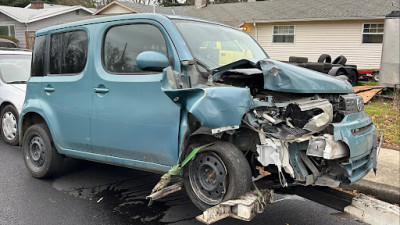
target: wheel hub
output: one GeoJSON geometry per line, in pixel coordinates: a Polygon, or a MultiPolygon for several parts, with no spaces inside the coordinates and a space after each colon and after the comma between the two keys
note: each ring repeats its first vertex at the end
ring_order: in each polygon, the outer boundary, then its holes
{"type": "Polygon", "coordinates": [[[31,162],[35,165],[40,167],[41,166],[44,164],[45,154],[44,150],[45,148],[43,141],[40,137],[37,136],[31,139],[29,146],[29,150],[31,162]]]}
{"type": "Polygon", "coordinates": [[[221,202],[226,191],[227,181],[227,174],[225,166],[220,158],[214,153],[210,152],[211,153],[202,153],[198,155],[193,159],[192,164],[189,171],[189,176],[192,186],[195,191],[196,195],[204,202],[210,205],[215,205],[221,202]]]}
{"type": "Polygon", "coordinates": [[[2,129],[4,136],[7,140],[12,140],[16,137],[17,133],[17,122],[16,118],[13,113],[9,112],[7,112],[3,115],[2,122],[2,129]]]}

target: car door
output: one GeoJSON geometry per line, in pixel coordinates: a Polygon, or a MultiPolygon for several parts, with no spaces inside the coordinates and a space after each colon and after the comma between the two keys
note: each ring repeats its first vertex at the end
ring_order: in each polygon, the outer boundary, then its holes
{"type": "Polygon", "coordinates": [[[102,56],[101,65],[96,66],[96,74],[93,78],[92,86],[93,90],[91,104],[92,108],[91,117],[91,135],[93,152],[98,154],[165,165],[176,165],[178,154],[178,139],[180,115],[180,108],[169,99],[162,91],[160,81],[162,77],[162,72],[141,71],[136,64],[136,56],[143,51],[157,51],[171,57],[173,49],[170,41],[166,41],[167,35],[160,25],[153,21],[141,20],[130,24],[116,22],[112,26],[104,28],[104,35],[99,43],[98,54],[102,56]]]}
{"type": "Polygon", "coordinates": [[[49,50],[48,60],[47,75],[42,77],[41,84],[41,106],[49,121],[49,126],[52,131],[53,138],[59,151],[66,150],[90,151],[90,99],[91,95],[90,86],[90,77],[85,73],[86,69],[88,48],[88,36],[86,30],[79,30],[67,31],[50,34],[47,46],[49,50]]]}

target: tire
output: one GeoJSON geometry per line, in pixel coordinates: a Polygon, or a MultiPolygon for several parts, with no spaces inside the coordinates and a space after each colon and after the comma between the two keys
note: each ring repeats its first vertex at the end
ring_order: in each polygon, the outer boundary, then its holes
{"type": "Polygon", "coordinates": [[[304,64],[306,65],[305,68],[320,72],[323,72],[324,70],[324,65],[323,63],[319,63],[312,62],[304,64]]]}
{"type": "Polygon", "coordinates": [[[339,69],[336,73],[335,76],[340,79],[345,80],[349,82],[350,82],[347,73],[339,69]]]}
{"type": "MultiPolygon", "coordinates": [[[[197,208],[203,211],[224,201],[236,198],[244,194],[250,190],[252,186],[252,174],[248,163],[242,152],[234,145],[228,142],[218,142],[215,144],[205,148],[198,152],[189,162],[184,168],[183,180],[186,191],[191,200],[197,208]]],[[[198,143],[197,144],[193,144],[188,147],[187,155],[196,147],[202,145],[198,143]]]]}
{"type": "Polygon", "coordinates": [[[347,74],[341,70],[340,69],[336,72],[336,76],[342,76],[343,75],[347,77],[347,74]]]}
{"type": "Polygon", "coordinates": [[[331,56],[327,54],[320,54],[322,55],[318,58],[318,62],[321,63],[331,63],[331,56]]]}
{"type": "Polygon", "coordinates": [[[347,76],[348,78],[349,83],[353,86],[355,86],[358,80],[357,73],[355,71],[351,70],[348,74],[347,76]]]}
{"type": "Polygon", "coordinates": [[[347,58],[345,56],[341,55],[337,57],[332,63],[332,64],[336,64],[345,65],[347,61],[347,58]]]}
{"type": "Polygon", "coordinates": [[[308,61],[308,58],[306,57],[302,57],[290,56],[289,58],[289,62],[305,63],[309,62],[308,61]]]}
{"type": "Polygon", "coordinates": [[[59,154],[53,145],[51,135],[48,128],[45,124],[36,124],[29,127],[25,133],[23,138],[22,147],[25,164],[27,168],[33,177],[40,178],[45,178],[55,174],[59,172],[62,166],[63,160],[63,156],[59,154]]]}
{"type": "Polygon", "coordinates": [[[8,105],[4,107],[4,108],[1,112],[1,125],[0,123],[1,131],[1,137],[2,135],[4,141],[9,144],[12,145],[17,145],[19,142],[18,121],[19,114],[15,107],[11,105],[8,105]]]}

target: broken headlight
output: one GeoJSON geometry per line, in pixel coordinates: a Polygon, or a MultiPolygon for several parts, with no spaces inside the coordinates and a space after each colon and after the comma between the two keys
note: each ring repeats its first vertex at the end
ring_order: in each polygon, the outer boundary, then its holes
{"type": "Polygon", "coordinates": [[[339,107],[339,112],[344,115],[346,115],[359,112],[364,111],[364,104],[363,99],[361,96],[354,94],[350,94],[348,95],[342,95],[340,96],[339,107]]]}

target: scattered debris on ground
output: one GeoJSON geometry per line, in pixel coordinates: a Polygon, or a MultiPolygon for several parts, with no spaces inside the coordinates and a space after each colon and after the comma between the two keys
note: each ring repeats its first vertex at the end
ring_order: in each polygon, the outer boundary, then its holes
{"type": "Polygon", "coordinates": [[[363,97],[364,103],[368,103],[373,97],[382,91],[383,87],[381,86],[355,86],[354,89],[355,93],[363,97]]]}
{"type": "Polygon", "coordinates": [[[354,195],[355,196],[359,194],[357,190],[353,190],[353,191],[348,190],[338,187],[332,187],[332,188],[342,192],[344,192],[348,194],[354,195]]]}

